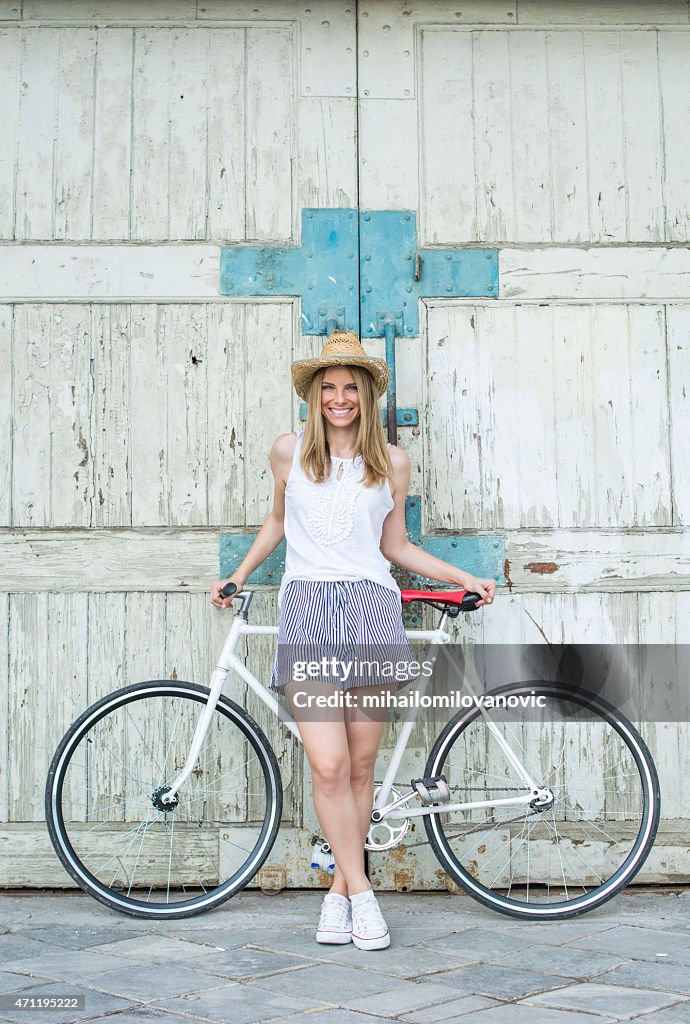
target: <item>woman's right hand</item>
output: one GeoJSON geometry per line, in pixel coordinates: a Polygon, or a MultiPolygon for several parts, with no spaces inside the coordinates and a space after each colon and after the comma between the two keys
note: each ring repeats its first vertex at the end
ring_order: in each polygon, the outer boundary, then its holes
{"type": "Polygon", "coordinates": [[[221,589],[229,583],[234,583],[237,587],[237,593],[244,588],[245,580],[237,574],[233,574],[229,579],[214,581],[211,585],[211,604],[220,608],[227,608],[231,606],[233,598],[223,598],[220,593],[221,589]]]}

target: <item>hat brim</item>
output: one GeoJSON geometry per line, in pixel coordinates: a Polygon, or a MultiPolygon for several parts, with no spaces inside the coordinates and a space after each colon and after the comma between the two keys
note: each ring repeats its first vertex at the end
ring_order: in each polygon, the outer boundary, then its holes
{"type": "Polygon", "coordinates": [[[291,373],[294,387],[300,398],[307,401],[309,386],[314,375],[321,368],[336,365],[357,365],[367,370],[373,379],[377,395],[380,399],[386,390],[389,378],[389,368],[385,361],[373,356],[360,356],[344,353],[340,355],[336,355],[325,357],[316,357],[296,361],[292,364],[291,373]]]}

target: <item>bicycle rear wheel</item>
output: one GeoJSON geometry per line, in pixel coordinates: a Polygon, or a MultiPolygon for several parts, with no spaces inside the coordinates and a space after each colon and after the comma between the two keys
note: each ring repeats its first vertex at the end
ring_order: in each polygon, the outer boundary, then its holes
{"type": "Polygon", "coordinates": [[[163,805],[159,792],[175,778],[187,758],[195,727],[209,694],[208,689],[185,681],[151,681],[132,685],[107,695],[86,710],[64,735],[50,765],[45,794],[46,817],[51,841],[64,867],[81,888],[111,908],[142,918],[182,918],[216,907],[247,885],[268,856],[276,837],[282,811],[282,786],[276,757],[264,734],[246,711],[221,694],[193,771],[179,792],[176,806],[163,805]]]}
{"type": "MultiPolygon", "coordinates": [[[[475,899],[495,910],[513,916],[540,920],[569,918],[600,906],[630,882],[642,866],[654,843],[660,812],[659,784],[653,760],[639,733],[623,715],[598,696],[541,681],[511,684],[492,691],[492,696],[526,698],[533,694],[543,699],[544,708],[510,708],[486,712],[537,784],[548,787],[554,796],[551,805],[541,809],[527,804],[436,813],[423,817],[429,841],[439,861],[450,876],[475,899]]],[[[446,775],[453,804],[510,798],[526,792],[478,707],[457,714],[438,737],[426,765],[426,776],[446,775]]]]}

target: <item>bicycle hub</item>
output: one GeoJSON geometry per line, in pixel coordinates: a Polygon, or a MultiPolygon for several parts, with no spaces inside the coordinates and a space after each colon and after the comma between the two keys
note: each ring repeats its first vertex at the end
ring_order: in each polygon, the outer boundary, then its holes
{"type": "Polygon", "coordinates": [[[179,797],[176,793],[169,802],[164,802],[163,795],[169,792],[171,787],[167,785],[157,788],[152,795],[152,802],[154,807],[161,811],[168,812],[173,810],[179,805],[179,797]]]}

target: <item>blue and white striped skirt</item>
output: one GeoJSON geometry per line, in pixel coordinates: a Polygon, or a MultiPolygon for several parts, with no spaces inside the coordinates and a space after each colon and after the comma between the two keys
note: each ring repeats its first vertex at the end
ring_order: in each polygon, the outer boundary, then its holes
{"type": "Polygon", "coordinates": [[[283,593],[279,624],[278,643],[269,688],[281,693],[286,683],[296,681],[306,683],[313,679],[332,684],[343,690],[358,686],[385,685],[397,689],[416,678],[415,657],[407,638],[402,620],[400,595],[393,590],[371,580],[343,581],[296,580],[289,581],[283,593]]]}

